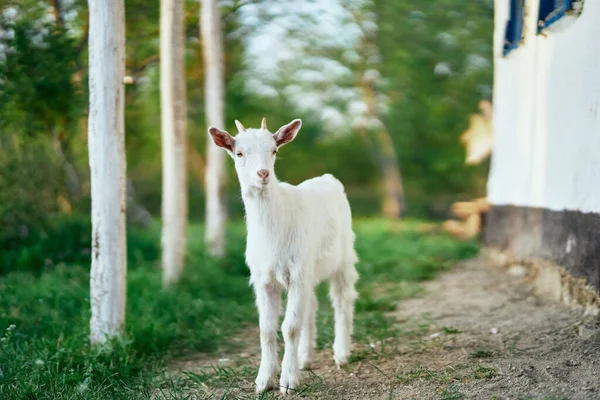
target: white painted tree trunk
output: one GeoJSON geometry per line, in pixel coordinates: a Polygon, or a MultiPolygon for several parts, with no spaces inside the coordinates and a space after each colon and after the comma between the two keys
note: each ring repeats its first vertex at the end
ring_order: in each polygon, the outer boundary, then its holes
{"type": "Polygon", "coordinates": [[[125,17],[123,0],[89,0],[90,29],[89,38],[89,93],[90,97],[88,127],[88,141],[91,178],[92,214],[92,259],[90,283],[91,310],[90,335],[91,344],[100,344],[105,342],[107,338],[121,334],[124,325],[126,296],[126,164],[124,140],[124,89],[123,80],[125,73],[125,17]]]}
{"type": "Polygon", "coordinates": [[[184,55],[185,47],[184,0],[161,0],[160,35],[160,71],[162,150],[162,252],[163,284],[167,286],[179,280],[183,267],[186,248],[186,228],[188,215],[186,134],[187,116],[184,55]]]}
{"type": "MultiPolygon", "coordinates": [[[[224,130],[224,98],[225,94],[224,85],[224,58],[223,37],[220,13],[217,4],[217,0],[202,0],[201,15],[201,33],[204,53],[205,71],[205,106],[207,126],[214,126],[224,130]]],[[[207,139],[206,192],[206,227],[205,240],[209,254],[216,256],[222,256],[225,252],[225,225],[227,216],[224,198],[224,189],[226,180],[225,165],[225,152],[218,148],[211,140],[207,139]]]]}

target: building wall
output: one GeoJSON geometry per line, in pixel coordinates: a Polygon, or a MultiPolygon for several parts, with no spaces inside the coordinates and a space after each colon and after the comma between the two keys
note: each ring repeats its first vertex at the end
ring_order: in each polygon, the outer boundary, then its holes
{"type": "Polygon", "coordinates": [[[600,0],[586,0],[581,16],[566,16],[546,29],[542,34],[537,34],[539,0],[528,0],[526,4],[524,41],[518,48],[503,56],[503,43],[510,2],[506,0],[496,0],[494,41],[495,63],[494,94],[494,145],[488,187],[488,198],[493,206],[487,220],[483,238],[491,245],[511,251],[520,257],[540,257],[549,259],[567,267],[575,275],[585,277],[596,289],[600,291],[600,19],[600,0]]]}

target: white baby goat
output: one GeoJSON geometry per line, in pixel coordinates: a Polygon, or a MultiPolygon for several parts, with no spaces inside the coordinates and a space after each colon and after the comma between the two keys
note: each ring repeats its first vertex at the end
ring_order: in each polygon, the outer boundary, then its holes
{"type": "Polygon", "coordinates": [[[296,186],[278,181],[273,169],[278,149],[295,138],[302,125],[301,120],[297,119],[282,127],[274,134],[268,132],[264,118],[260,129],[245,129],[239,121],[235,121],[239,132],[235,137],[214,127],[208,129],[215,144],[225,149],[234,160],[246,213],[247,235],[246,261],[251,273],[250,281],[255,290],[259,317],[261,352],[260,368],[256,380],[256,388],[258,393],[276,387],[279,368],[277,346],[277,331],[281,309],[281,295],[284,288],[288,291],[287,307],[281,328],[285,342],[285,348],[279,385],[281,393],[290,393],[299,387],[300,369],[310,368],[316,341],[316,322],[317,301],[314,288],[322,281],[330,280],[330,296],[335,313],[334,360],[338,366],[347,363],[350,353],[354,302],[357,296],[354,286],[358,278],[355,265],[358,260],[354,247],[355,236],[352,227],[351,211],[342,183],[329,174],[307,180],[296,186]]]}

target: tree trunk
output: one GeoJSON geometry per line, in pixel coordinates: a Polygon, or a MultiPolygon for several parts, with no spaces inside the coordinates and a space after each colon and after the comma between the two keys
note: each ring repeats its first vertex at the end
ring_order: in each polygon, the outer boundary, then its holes
{"type": "Polygon", "coordinates": [[[124,92],[123,81],[125,70],[125,17],[123,0],[89,0],[90,20],[89,51],[89,83],[90,105],[88,133],[88,139],[91,179],[92,213],[92,259],[90,283],[91,313],[91,344],[103,343],[109,338],[120,334],[124,326],[126,295],[126,166],[124,139],[124,92]]]}
{"type": "Polygon", "coordinates": [[[377,114],[377,109],[375,93],[373,88],[369,82],[363,81],[363,95],[368,109],[369,115],[377,119],[380,123],[375,133],[363,135],[369,142],[376,159],[381,175],[384,190],[382,206],[382,213],[385,218],[390,219],[399,219],[404,211],[404,192],[399,165],[391,136],[387,128],[379,118],[377,114]]]}
{"type": "Polygon", "coordinates": [[[386,219],[399,219],[404,211],[404,192],[398,163],[391,136],[386,127],[382,126],[380,130],[375,133],[375,141],[379,156],[378,162],[382,175],[384,192],[384,196],[382,206],[382,213],[386,219]]]}
{"type": "MultiPolygon", "coordinates": [[[[216,0],[202,0],[201,15],[201,32],[204,52],[205,74],[205,108],[207,125],[224,129],[224,56],[223,41],[220,14],[216,0]]],[[[225,252],[225,225],[227,216],[224,198],[224,190],[226,177],[225,168],[225,152],[217,147],[211,140],[207,139],[206,192],[206,223],[205,240],[209,254],[213,256],[223,256],[225,252]]]]}
{"type": "Polygon", "coordinates": [[[163,284],[167,286],[179,280],[184,265],[186,246],[186,229],[188,213],[186,134],[186,122],[187,117],[184,56],[185,46],[184,0],[161,0],[160,73],[162,141],[162,180],[162,254],[163,284]]]}
{"type": "Polygon", "coordinates": [[[188,141],[189,159],[189,166],[194,177],[197,182],[203,187],[205,187],[205,175],[206,167],[205,162],[202,156],[191,141],[188,141]]]}
{"type": "MultiPolygon", "coordinates": [[[[80,181],[75,169],[68,159],[63,149],[63,146],[61,142],[60,133],[55,131],[53,134],[53,143],[55,151],[63,164],[65,175],[69,201],[69,209],[72,209],[72,203],[80,198],[81,188],[80,181]]],[[[55,22],[58,27],[63,27],[63,20],[61,10],[61,4],[60,0],[50,0],[51,7],[55,22]]]]}
{"type": "Polygon", "coordinates": [[[370,151],[371,156],[376,163],[381,175],[381,180],[383,188],[383,198],[381,211],[383,216],[388,219],[399,219],[404,211],[404,192],[399,168],[396,159],[395,153],[388,152],[389,146],[393,146],[389,133],[385,127],[382,127],[380,132],[370,133],[364,128],[359,130],[360,136],[368,147],[370,151]]]}
{"type": "Polygon", "coordinates": [[[60,0],[50,0],[51,5],[52,9],[52,13],[53,13],[57,26],[62,27],[63,25],[63,21],[61,11],[61,7],[60,0]]]}
{"type": "Polygon", "coordinates": [[[65,176],[65,180],[70,206],[80,198],[81,194],[81,186],[79,178],[73,165],[69,161],[63,149],[63,145],[60,139],[60,134],[54,131],[53,138],[53,146],[56,153],[63,165],[65,176]]]}
{"type": "Polygon", "coordinates": [[[150,228],[152,221],[152,217],[150,213],[140,204],[136,200],[135,190],[132,181],[128,178],[126,182],[127,192],[127,221],[133,225],[141,227],[145,229],[150,228]]]}

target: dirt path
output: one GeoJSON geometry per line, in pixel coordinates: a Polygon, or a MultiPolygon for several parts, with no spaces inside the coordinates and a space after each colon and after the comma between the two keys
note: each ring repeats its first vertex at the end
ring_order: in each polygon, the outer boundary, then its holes
{"type": "MultiPolygon", "coordinates": [[[[399,302],[397,311],[390,313],[399,330],[397,336],[384,342],[356,346],[353,363],[340,371],[333,367],[332,354],[328,348],[320,351],[312,371],[304,373],[305,388],[300,396],[315,399],[600,399],[600,325],[579,310],[543,301],[532,295],[526,277],[513,275],[498,267],[490,267],[476,260],[461,265],[425,285],[427,291],[423,296],[399,302]]],[[[254,398],[253,381],[258,363],[259,349],[255,343],[259,333],[253,329],[236,338],[243,349],[234,355],[222,355],[221,359],[198,358],[179,362],[172,369],[178,371],[191,371],[185,377],[191,398],[239,399],[254,398]]],[[[278,394],[270,393],[262,398],[278,398],[278,394]]]]}

